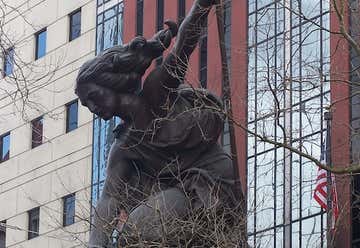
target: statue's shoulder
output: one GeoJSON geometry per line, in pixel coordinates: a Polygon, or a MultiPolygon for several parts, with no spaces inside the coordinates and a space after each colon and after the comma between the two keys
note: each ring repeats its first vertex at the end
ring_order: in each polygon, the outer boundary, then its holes
{"type": "Polygon", "coordinates": [[[223,109],[223,105],[221,99],[216,95],[207,89],[203,88],[197,88],[185,83],[179,85],[178,90],[178,94],[186,98],[197,99],[201,98],[199,99],[205,100],[212,105],[216,106],[222,109],[223,109]]]}

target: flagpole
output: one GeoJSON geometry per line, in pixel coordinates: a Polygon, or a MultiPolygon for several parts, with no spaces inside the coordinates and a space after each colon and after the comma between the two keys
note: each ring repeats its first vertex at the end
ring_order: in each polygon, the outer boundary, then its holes
{"type": "MultiPolygon", "coordinates": [[[[331,230],[332,230],[333,221],[332,214],[333,216],[332,205],[332,191],[332,176],[330,171],[327,171],[327,247],[330,248],[334,248],[333,243],[331,230]]],[[[331,112],[325,112],[324,114],[324,118],[326,122],[326,152],[325,150],[326,158],[326,165],[330,167],[332,166],[331,155],[331,123],[332,117],[331,112]]]]}

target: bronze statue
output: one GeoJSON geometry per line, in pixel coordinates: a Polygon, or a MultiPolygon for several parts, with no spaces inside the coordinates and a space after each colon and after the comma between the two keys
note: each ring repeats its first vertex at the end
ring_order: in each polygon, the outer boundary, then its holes
{"type": "Polygon", "coordinates": [[[178,29],[176,23],[169,21],[165,22],[168,28],[158,32],[149,41],[142,37],[136,37],[128,44],[111,48],[84,64],[80,69],[76,84],[76,92],[82,104],[93,113],[106,120],[118,115],[124,121],[114,130],[116,139],[112,146],[107,164],[107,176],[102,194],[94,214],[94,223],[90,236],[90,247],[109,247],[109,235],[114,228],[113,221],[120,213],[126,212],[129,216],[119,232],[124,242],[131,242],[125,238],[135,234],[145,240],[161,240],[161,218],[166,219],[178,218],[183,220],[194,210],[218,205],[237,206],[236,198],[233,193],[233,170],[230,158],[216,142],[223,128],[222,104],[215,96],[203,89],[195,89],[185,85],[184,80],[187,69],[189,57],[198,43],[201,33],[214,0],[195,0],[191,10],[178,29]],[[174,46],[161,65],[152,70],[141,85],[142,77],[154,59],[158,58],[171,43],[172,38],[177,35],[174,46]],[[151,192],[149,196],[142,192],[151,192]]]}

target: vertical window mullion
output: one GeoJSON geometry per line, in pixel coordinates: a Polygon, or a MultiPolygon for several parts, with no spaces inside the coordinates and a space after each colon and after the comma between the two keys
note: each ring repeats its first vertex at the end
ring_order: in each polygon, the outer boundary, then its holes
{"type": "Polygon", "coordinates": [[[178,24],[180,25],[184,19],[186,14],[186,1],[184,0],[178,0],[178,24]]]}
{"type": "MultiPolygon", "coordinates": [[[[157,17],[156,26],[156,30],[159,31],[163,29],[164,17],[164,0],[157,0],[157,17]]],[[[161,65],[163,58],[162,56],[156,59],[156,65],[161,65]]]]}
{"type": "Polygon", "coordinates": [[[136,34],[139,36],[143,35],[143,23],[144,5],[144,0],[137,0],[136,15],[137,15],[136,26],[136,34]]]}

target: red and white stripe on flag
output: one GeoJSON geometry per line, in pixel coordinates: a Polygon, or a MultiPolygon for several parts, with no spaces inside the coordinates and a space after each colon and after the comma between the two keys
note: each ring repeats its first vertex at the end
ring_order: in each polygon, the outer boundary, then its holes
{"type": "MultiPolygon", "coordinates": [[[[316,182],[316,185],[314,193],[314,198],[319,204],[323,209],[328,210],[327,203],[327,197],[328,199],[327,190],[327,171],[319,167],[318,170],[318,174],[316,182]]],[[[331,205],[332,213],[332,228],[334,228],[337,219],[339,214],[339,211],[337,199],[337,193],[336,189],[335,178],[333,174],[331,174],[331,187],[332,201],[331,205]]]]}

